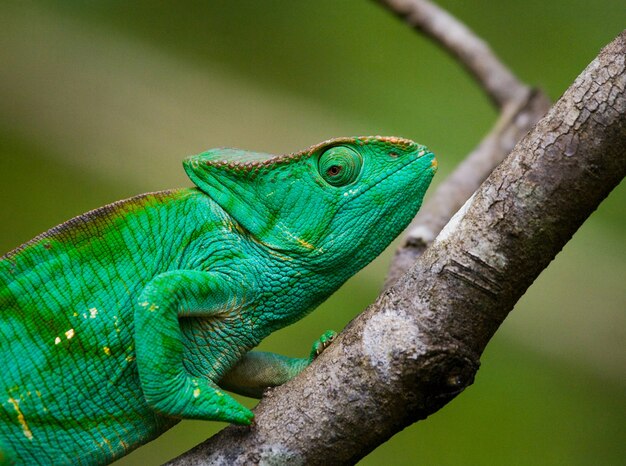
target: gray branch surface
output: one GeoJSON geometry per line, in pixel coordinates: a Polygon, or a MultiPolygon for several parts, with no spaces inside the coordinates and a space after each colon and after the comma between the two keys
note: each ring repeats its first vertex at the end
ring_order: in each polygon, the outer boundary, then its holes
{"type": "Polygon", "coordinates": [[[406,426],[435,412],[472,383],[483,349],[515,303],[586,219],[626,174],[626,31],[601,52],[550,111],[520,143],[451,220],[424,254],[362,314],[356,318],[320,357],[296,379],[269,392],[256,409],[256,424],[250,428],[231,426],[170,463],[176,465],[213,464],[352,464],[406,426]]]}

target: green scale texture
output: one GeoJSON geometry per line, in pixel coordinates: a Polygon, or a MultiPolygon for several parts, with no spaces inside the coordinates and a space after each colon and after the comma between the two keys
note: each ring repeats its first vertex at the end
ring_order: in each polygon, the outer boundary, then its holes
{"type": "Polygon", "coordinates": [[[185,159],[184,168],[197,187],[141,195],[94,210],[54,228],[0,258],[0,456],[0,464],[106,464],[159,435],[184,417],[250,424],[254,414],[221,389],[258,397],[266,387],[279,385],[301,372],[335,335],[329,331],[314,343],[309,358],[296,358],[251,351],[266,335],[303,317],[376,256],[404,229],[417,211],[437,166],[433,155],[421,145],[393,136],[332,139],[295,154],[275,156],[232,149],[216,149],[185,159]]]}

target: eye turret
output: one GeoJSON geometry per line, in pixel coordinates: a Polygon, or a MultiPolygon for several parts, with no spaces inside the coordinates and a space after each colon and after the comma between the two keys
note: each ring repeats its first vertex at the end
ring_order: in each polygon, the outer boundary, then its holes
{"type": "Polygon", "coordinates": [[[320,157],[318,163],[318,169],[321,176],[328,184],[337,187],[341,187],[353,183],[361,172],[363,161],[361,155],[352,149],[344,146],[335,146],[325,151],[320,157]]]}

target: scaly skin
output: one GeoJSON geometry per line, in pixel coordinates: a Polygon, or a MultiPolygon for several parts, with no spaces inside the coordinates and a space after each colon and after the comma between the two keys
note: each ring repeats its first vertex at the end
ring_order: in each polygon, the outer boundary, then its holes
{"type": "Polygon", "coordinates": [[[249,424],[254,415],[220,388],[258,397],[266,387],[281,384],[298,374],[335,336],[329,331],[314,343],[309,358],[295,358],[250,351],[268,334],[303,317],[323,301],[348,278],[378,255],[414,216],[436,169],[435,157],[422,146],[401,138],[368,137],[334,139],[292,155],[278,157],[230,149],[216,149],[185,160],[185,169],[197,187],[146,194],[92,211],[54,228],[0,258],[0,368],[0,464],[106,464],[159,435],[184,417],[249,424]]]}

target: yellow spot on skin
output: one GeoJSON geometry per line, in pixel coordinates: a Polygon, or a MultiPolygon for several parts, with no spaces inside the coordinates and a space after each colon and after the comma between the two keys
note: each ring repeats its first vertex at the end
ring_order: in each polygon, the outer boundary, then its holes
{"type": "Polygon", "coordinates": [[[148,310],[151,312],[153,312],[158,309],[159,309],[159,306],[153,303],[154,304],[151,304],[148,310]]]}
{"type": "Polygon", "coordinates": [[[297,238],[297,242],[301,245],[308,249],[314,249],[315,247],[311,244],[304,240],[300,238],[297,238]]]}
{"type": "Polygon", "coordinates": [[[89,308],[90,318],[93,319],[97,316],[98,312],[97,308],[93,307],[95,308],[89,308]]]}
{"type": "Polygon", "coordinates": [[[32,432],[29,427],[24,416],[19,407],[19,400],[13,398],[9,398],[8,401],[13,407],[17,414],[17,419],[22,427],[24,434],[28,440],[32,440],[33,436],[32,432]]]}
{"type": "Polygon", "coordinates": [[[224,227],[230,232],[231,232],[238,229],[237,228],[235,224],[229,219],[225,219],[223,222],[224,227]]]}
{"type": "MultiPolygon", "coordinates": [[[[267,252],[281,260],[286,261],[291,261],[294,260],[290,257],[282,255],[270,249],[267,252]]],[[[241,283],[244,285],[245,287],[245,283],[241,283]]]]}
{"type": "Polygon", "coordinates": [[[110,356],[111,355],[111,351],[109,347],[108,346],[104,346],[103,349],[104,353],[108,356],[110,356]]]}
{"type": "Polygon", "coordinates": [[[78,315],[77,311],[76,313],[75,311],[73,314],[74,317],[77,317],[78,315]]]}
{"type": "Polygon", "coordinates": [[[194,388],[193,394],[194,398],[197,398],[199,396],[201,392],[200,388],[196,388],[195,390],[194,388]]]}
{"type": "Polygon", "coordinates": [[[56,345],[60,344],[61,340],[61,338],[57,336],[54,341],[55,345],[56,345]]]}
{"type": "Polygon", "coordinates": [[[103,441],[100,445],[101,447],[105,445],[106,445],[111,453],[115,452],[111,444],[111,443],[106,437],[102,437],[103,441]]]}
{"type": "Polygon", "coordinates": [[[140,306],[145,307],[149,306],[150,304],[149,302],[145,301],[140,303],[139,302],[140,306]]]}
{"type": "Polygon", "coordinates": [[[74,337],[75,333],[74,329],[69,329],[69,330],[65,332],[65,335],[68,340],[74,337]]]}
{"type": "Polygon", "coordinates": [[[128,356],[124,359],[128,362],[131,362],[135,360],[135,357],[133,356],[128,356]]]}
{"type": "Polygon", "coordinates": [[[436,169],[438,168],[438,163],[437,159],[434,158],[431,162],[431,168],[436,169]]]}

